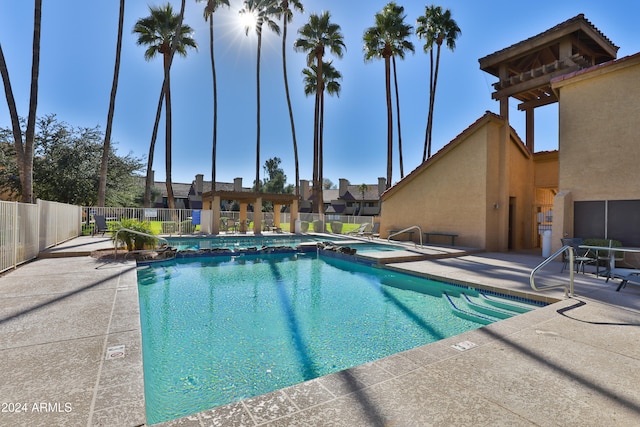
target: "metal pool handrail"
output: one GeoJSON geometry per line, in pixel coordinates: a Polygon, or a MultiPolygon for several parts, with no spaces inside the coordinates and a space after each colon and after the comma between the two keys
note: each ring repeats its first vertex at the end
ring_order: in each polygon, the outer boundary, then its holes
{"type": "Polygon", "coordinates": [[[169,241],[165,238],[134,230],[133,230],[126,228],[121,228],[117,230],[117,231],[114,238],[114,259],[117,259],[117,253],[118,235],[120,231],[124,231],[143,236],[148,237],[150,237],[158,240],[162,240],[166,242],[167,246],[169,245],[169,241]]]}
{"type": "MultiPolygon", "coordinates": [[[[420,246],[422,247],[423,246],[422,237],[423,234],[420,227],[416,225],[417,226],[412,226],[399,231],[392,234],[388,236],[388,242],[390,242],[390,238],[398,235],[411,230],[416,229],[419,231],[420,246]]],[[[417,246],[417,245],[418,244],[414,245],[417,246]]]]}
{"type": "Polygon", "coordinates": [[[565,291],[565,297],[569,296],[574,297],[574,252],[572,246],[566,245],[557,251],[533,269],[530,275],[530,284],[532,288],[537,291],[542,291],[559,287],[563,287],[565,291]],[[566,251],[569,253],[569,264],[570,270],[569,283],[568,287],[566,284],[554,285],[540,288],[535,285],[534,278],[537,272],[543,267],[550,263],[554,259],[566,251]]]}

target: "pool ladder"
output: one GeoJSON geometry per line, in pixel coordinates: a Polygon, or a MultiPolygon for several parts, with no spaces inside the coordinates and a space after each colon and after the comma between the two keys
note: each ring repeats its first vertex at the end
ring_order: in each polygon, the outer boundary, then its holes
{"type": "Polygon", "coordinates": [[[542,291],[559,287],[563,287],[565,292],[565,297],[574,297],[574,252],[572,246],[567,245],[564,246],[546,259],[540,264],[534,268],[530,274],[530,284],[531,288],[537,291],[542,291]],[[569,269],[570,273],[569,280],[569,284],[564,284],[552,285],[544,287],[537,287],[535,284],[535,275],[540,269],[548,264],[557,257],[561,255],[564,251],[568,252],[569,260],[569,269]]]}
{"type": "MultiPolygon", "coordinates": [[[[391,237],[393,237],[412,230],[416,229],[420,232],[419,233],[420,246],[423,247],[423,243],[422,238],[423,234],[420,227],[416,225],[417,226],[412,226],[396,232],[388,236],[388,242],[390,242],[391,237]]],[[[417,243],[414,242],[415,246],[416,247],[417,247],[417,243]]]]}

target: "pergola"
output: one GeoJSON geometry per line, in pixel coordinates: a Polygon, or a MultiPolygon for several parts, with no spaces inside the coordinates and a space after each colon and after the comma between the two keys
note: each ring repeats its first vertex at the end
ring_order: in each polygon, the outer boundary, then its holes
{"type": "Polygon", "coordinates": [[[508,121],[509,112],[508,101],[510,96],[521,102],[518,106],[518,110],[526,112],[526,144],[530,151],[534,153],[534,108],[558,102],[558,98],[550,86],[552,79],[603,63],[615,59],[618,48],[601,32],[581,14],[572,18],[540,34],[479,59],[480,69],[493,75],[500,80],[492,85],[496,91],[491,94],[493,99],[500,101],[500,115],[508,121]]]}
{"type": "Polygon", "coordinates": [[[274,207],[274,226],[279,227],[281,222],[280,219],[280,213],[282,206],[290,205],[290,230],[295,230],[295,222],[298,218],[298,203],[299,197],[294,194],[284,194],[264,193],[240,191],[210,191],[202,194],[203,206],[203,210],[212,210],[212,218],[214,218],[212,226],[212,234],[219,234],[220,230],[220,223],[216,219],[220,218],[220,204],[222,200],[230,200],[237,201],[240,205],[240,222],[242,225],[247,218],[247,209],[249,204],[253,205],[254,213],[254,226],[253,230],[254,234],[260,234],[262,221],[262,208],[263,202],[272,202],[274,207]]]}

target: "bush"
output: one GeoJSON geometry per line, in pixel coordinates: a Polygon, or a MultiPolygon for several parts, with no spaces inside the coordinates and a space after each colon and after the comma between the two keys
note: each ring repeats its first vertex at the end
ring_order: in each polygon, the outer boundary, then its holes
{"type": "Polygon", "coordinates": [[[324,228],[324,224],[323,221],[319,220],[314,220],[313,222],[313,226],[314,232],[318,233],[322,233],[325,232],[324,228]]]}
{"type": "Polygon", "coordinates": [[[192,220],[186,220],[181,222],[181,229],[182,233],[187,234],[191,234],[195,231],[196,227],[192,222],[192,220]]]}
{"type": "Polygon", "coordinates": [[[305,221],[301,221],[301,231],[302,233],[306,233],[308,231],[309,227],[309,222],[305,221]]]}
{"type": "MultiPolygon", "coordinates": [[[[152,247],[157,240],[155,237],[145,236],[139,234],[126,231],[119,231],[117,234],[118,241],[124,243],[128,250],[139,250],[152,247]]],[[[122,219],[120,223],[121,227],[127,229],[147,234],[153,234],[149,222],[141,222],[135,219],[122,219]]],[[[115,240],[116,233],[113,233],[113,237],[115,240]]]]}
{"type": "Polygon", "coordinates": [[[338,221],[334,221],[330,223],[330,225],[331,231],[336,234],[340,234],[342,233],[343,223],[338,221]]]}

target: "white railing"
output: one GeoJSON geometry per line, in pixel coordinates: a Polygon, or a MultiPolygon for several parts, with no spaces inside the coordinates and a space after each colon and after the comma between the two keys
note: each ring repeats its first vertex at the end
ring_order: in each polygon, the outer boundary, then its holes
{"type": "Polygon", "coordinates": [[[79,235],[81,231],[81,207],[59,203],[38,200],[36,204],[26,204],[15,202],[0,201],[0,272],[8,270],[37,257],[38,253],[42,250],[70,239],[79,235]]]}

